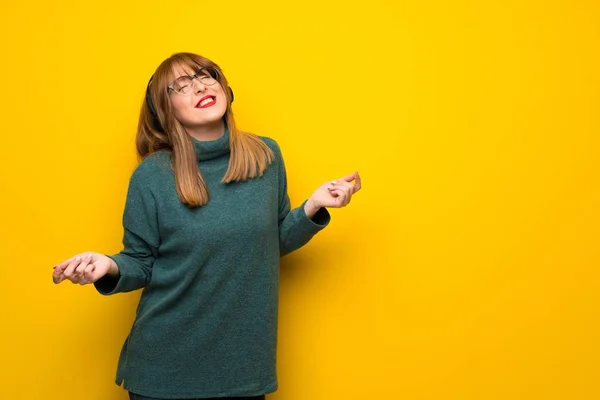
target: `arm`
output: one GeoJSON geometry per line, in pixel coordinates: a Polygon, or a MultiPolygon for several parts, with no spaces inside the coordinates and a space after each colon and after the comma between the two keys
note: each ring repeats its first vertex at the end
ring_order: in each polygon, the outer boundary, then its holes
{"type": "Polygon", "coordinates": [[[331,218],[329,213],[325,207],[315,207],[310,199],[304,201],[300,207],[293,209],[290,206],[290,201],[287,190],[287,176],[285,166],[281,152],[278,146],[276,146],[276,156],[278,160],[279,174],[278,178],[279,186],[279,232],[280,254],[281,257],[303,246],[311,240],[313,236],[328,225],[331,218]]]}
{"type": "Polygon", "coordinates": [[[122,239],[123,249],[117,254],[107,256],[114,262],[109,273],[95,282],[95,287],[101,294],[108,295],[123,292],[128,292],[145,287],[151,280],[153,265],[158,253],[159,239],[156,202],[153,194],[148,186],[149,180],[141,176],[138,169],[133,173],[129,185],[123,217],[124,234],[122,239]]]}

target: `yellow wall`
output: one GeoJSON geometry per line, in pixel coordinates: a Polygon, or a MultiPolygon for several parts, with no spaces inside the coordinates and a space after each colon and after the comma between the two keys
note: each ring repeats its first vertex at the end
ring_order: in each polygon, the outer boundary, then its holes
{"type": "Polygon", "coordinates": [[[121,218],[129,175],[136,162],[133,143],[136,120],[148,77],[160,61],[175,51],[196,51],[217,61],[226,71],[236,94],[235,109],[239,127],[278,139],[286,156],[292,201],[297,206],[319,183],[359,170],[365,186],[346,210],[333,210],[333,223],[305,248],[285,259],[282,267],[279,363],[280,389],[272,400],[391,399],[592,399],[600,397],[599,294],[600,228],[599,47],[600,6],[593,0],[421,1],[241,1],[195,2],[169,1],[47,2],[39,1],[3,3],[0,16],[2,156],[0,160],[0,264],[1,344],[0,399],[126,399],[124,391],[112,383],[119,349],[130,327],[139,293],[102,298],[90,287],[51,284],[51,266],[75,253],[88,250],[109,253],[121,250],[121,218]]]}

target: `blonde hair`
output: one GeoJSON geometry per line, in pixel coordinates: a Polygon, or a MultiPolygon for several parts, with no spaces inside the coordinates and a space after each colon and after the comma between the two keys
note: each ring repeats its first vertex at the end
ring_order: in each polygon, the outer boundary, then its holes
{"type": "Polygon", "coordinates": [[[228,103],[223,119],[230,132],[230,158],[227,171],[220,182],[226,183],[243,181],[261,176],[274,159],[274,153],[259,137],[253,134],[239,131],[236,127],[231,104],[232,100],[227,81],[220,67],[205,57],[191,53],[175,53],[160,64],[156,70],[149,86],[150,95],[160,127],[156,123],[146,101],[142,104],[136,138],[137,152],[141,160],[158,151],[167,151],[172,153],[172,167],[174,171],[178,196],[183,203],[191,207],[203,206],[208,203],[210,197],[209,192],[198,165],[193,141],[182,125],[173,115],[172,106],[167,88],[177,66],[186,66],[196,70],[200,67],[211,67],[217,70],[219,83],[224,90],[228,103]]]}

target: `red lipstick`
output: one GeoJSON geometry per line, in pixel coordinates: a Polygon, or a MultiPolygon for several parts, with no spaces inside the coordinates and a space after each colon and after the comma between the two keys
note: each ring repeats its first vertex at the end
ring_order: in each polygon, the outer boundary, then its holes
{"type": "Polygon", "coordinates": [[[202,97],[196,105],[195,107],[198,108],[207,108],[216,104],[216,96],[212,96],[208,95],[203,97],[202,97]],[[206,100],[207,99],[212,99],[212,100],[201,106],[200,105],[202,102],[206,100]]]}

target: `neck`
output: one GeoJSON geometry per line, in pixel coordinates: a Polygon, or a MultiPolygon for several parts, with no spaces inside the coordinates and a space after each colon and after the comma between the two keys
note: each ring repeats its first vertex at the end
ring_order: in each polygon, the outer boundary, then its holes
{"type": "Polygon", "coordinates": [[[218,120],[213,123],[201,125],[202,126],[187,127],[186,130],[188,134],[199,141],[210,141],[215,140],[223,136],[225,129],[225,125],[223,119],[218,120]]]}

